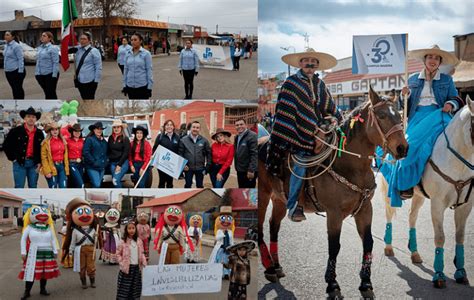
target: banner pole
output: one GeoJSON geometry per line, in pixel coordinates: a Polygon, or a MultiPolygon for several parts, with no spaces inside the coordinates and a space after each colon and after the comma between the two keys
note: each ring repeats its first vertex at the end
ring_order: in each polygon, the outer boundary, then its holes
{"type": "MultiPolygon", "coordinates": [[[[71,33],[70,43],[72,47],[75,47],[74,43],[75,39],[74,24],[73,14],[72,9],[72,4],[71,0],[68,0],[69,10],[70,20],[71,24],[71,28],[70,35],[71,33]]],[[[76,67],[76,56],[74,52],[73,55],[73,61],[74,77],[75,79],[76,67]]],[[[68,53],[69,55],[69,52],[68,53]]],[[[69,58],[68,59],[69,61],[69,58]]]]}
{"type": "MultiPolygon", "coordinates": [[[[404,76],[405,80],[405,86],[408,86],[408,32],[406,35],[405,60],[405,72],[404,76]]],[[[403,114],[404,118],[403,122],[404,134],[406,134],[407,126],[407,119],[408,93],[404,95],[404,107],[403,114]]]]}
{"type": "MultiPolygon", "coordinates": [[[[157,148],[151,157],[147,165],[146,166],[145,170],[146,170],[147,170],[149,166],[154,158],[158,150],[158,146],[157,148]]],[[[142,179],[146,172],[146,171],[141,175],[136,184],[134,187],[135,190],[142,179]]]]}

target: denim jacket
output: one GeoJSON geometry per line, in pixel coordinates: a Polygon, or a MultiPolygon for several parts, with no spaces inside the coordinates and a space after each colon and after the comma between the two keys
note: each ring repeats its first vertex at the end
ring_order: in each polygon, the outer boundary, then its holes
{"type": "MultiPolygon", "coordinates": [[[[436,102],[441,109],[446,102],[453,105],[453,114],[464,105],[464,104],[460,98],[458,98],[458,94],[451,76],[446,74],[440,73],[440,80],[432,80],[432,87],[436,102]]],[[[412,117],[420,101],[420,96],[424,86],[424,79],[419,78],[420,72],[417,72],[409,77],[408,82],[408,86],[410,90],[410,94],[408,100],[408,120],[412,117]]],[[[403,107],[403,97],[401,97],[401,102],[403,107]]]]}
{"type": "Polygon", "coordinates": [[[104,170],[106,166],[108,161],[107,154],[108,144],[105,139],[100,140],[94,135],[91,136],[86,138],[84,143],[83,150],[84,165],[86,169],[87,168],[98,170],[104,170]]]}

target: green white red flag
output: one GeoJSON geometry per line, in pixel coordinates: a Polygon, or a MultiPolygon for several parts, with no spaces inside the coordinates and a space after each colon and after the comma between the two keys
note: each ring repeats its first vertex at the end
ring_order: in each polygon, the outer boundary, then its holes
{"type": "Polygon", "coordinates": [[[68,56],[68,50],[69,46],[75,45],[76,43],[75,35],[73,29],[73,21],[78,18],[78,15],[75,3],[75,0],[63,0],[62,28],[61,45],[61,65],[65,71],[70,67],[68,56]]]}

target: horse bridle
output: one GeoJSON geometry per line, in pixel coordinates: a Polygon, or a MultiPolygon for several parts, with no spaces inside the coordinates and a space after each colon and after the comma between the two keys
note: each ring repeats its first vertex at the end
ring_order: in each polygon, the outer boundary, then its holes
{"type": "Polygon", "coordinates": [[[384,105],[387,100],[381,100],[380,102],[374,105],[370,102],[370,104],[368,110],[368,119],[371,126],[374,126],[374,123],[378,132],[382,139],[382,147],[384,155],[384,158],[387,153],[388,143],[388,138],[393,134],[400,131],[403,131],[403,127],[402,123],[396,124],[389,129],[386,133],[384,133],[379,123],[379,120],[375,112],[375,108],[384,105]]]}

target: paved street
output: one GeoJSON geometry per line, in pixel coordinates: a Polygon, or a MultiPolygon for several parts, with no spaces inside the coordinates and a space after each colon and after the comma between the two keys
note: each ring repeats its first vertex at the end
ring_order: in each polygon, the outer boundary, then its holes
{"type": "MultiPolygon", "coordinates": [[[[51,300],[58,299],[65,299],[69,300],[80,299],[99,299],[104,300],[115,299],[116,293],[116,285],[119,269],[118,265],[112,265],[104,264],[97,260],[96,265],[97,269],[96,273],[97,289],[90,288],[83,290],[80,285],[79,276],[70,269],[60,268],[62,275],[58,278],[48,281],[47,288],[51,295],[47,298],[51,300]]],[[[19,299],[23,292],[24,288],[24,282],[17,279],[18,274],[21,270],[20,245],[20,234],[15,234],[10,236],[0,237],[0,292],[0,299],[19,299]]],[[[251,268],[252,272],[251,283],[248,287],[248,291],[249,299],[256,299],[257,289],[257,282],[256,277],[258,260],[256,256],[251,256],[251,268]]],[[[192,294],[193,300],[204,299],[226,299],[229,281],[223,280],[222,288],[220,293],[206,294],[192,294]]],[[[170,299],[168,300],[190,299],[190,295],[171,295],[169,296],[143,297],[143,299],[170,299]]],[[[39,283],[35,282],[32,291],[32,300],[39,299],[45,299],[45,297],[39,295],[39,283]]],[[[158,255],[156,251],[151,251],[151,255],[150,264],[158,264],[158,255]]],[[[208,258],[213,248],[203,246],[203,257],[208,258]]]]}
{"type": "MultiPolygon", "coordinates": [[[[12,169],[12,164],[7,158],[4,152],[0,150],[0,173],[3,174],[0,183],[0,188],[13,188],[14,186],[13,176],[12,169]]],[[[225,185],[225,188],[238,188],[237,176],[234,168],[232,167],[230,175],[225,185]]],[[[157,170],[154,167],[153,171],[153,183],[151,188],[157,188],[159,183],[159,178],[157,170]]],[[[46,180],[44,176],[40,174],[38,181],[38,188],[48,188],[46,180]]],[[[183,188],[185,183],[183,178],[180,180],[174,180],[173,183],[174,188],[183,188]]],[[[204,188],[212,188],[210,178],[207,174],[204,179],[204,188]]],[[[128,187],[133,188],[133,184],[129,181],[124,183],[124,187],[127,188],[128,187]]],[[[193,188],[195,188],[195,183],[193,183],[193,188]]],[[[27,188],[27,183],[25,185],[27,188]]]]}
{"type": "MultiPolygon", "coordinates": [[[[405,204],[403,208],[399,209],[393,223],[393,242],[395,257],[387,258],[384,254],[385,209],[383,200],[378,189],[373,200],[374,212],[372,229],[374,241],[372,276],[375,296],[380,299],[474,299],[474,288],[456,284],[453,278],[455,268],[453,264],[455,242],[454,237],[454,212],[448,209],[445,214],[445,273],[448,278],[447,289],[441,290],[433,289],[431,281],[433,273],[434,249],[433,232],[430,214],[430,202],[426,201],[420,212],[418,223],[418,249],[424,260],[423,265],[412,265],[408,248],[408,213],[410,203],[405,204]]],[[[270,284],[263,276],[263,267],[259,264],[259,299],[326,299],[326,284],[324,280],[327,258],[326,218],[312,214],[307,216],[308,220],[301,223],[294,223],[285,218],[281,225],[279,249],[280,258],[286,277],[280,279],[280,284],[270,284]]],[[[362,252],[362,243],[357,233],[354,220],[350,217],[344,222],[341,237],[341,248],[338,258],[336,272],[343,296],[347,299],[360,299],[358,288],[360,282],[359,274],[362,252]]],[[[470,282],[474,283],[474,220],[472,213],[466,225],[465,246],[465,266],[470,282]]],[[[267,242],[269,238],[268,221],[271,209],[267,213],[264,232],[267,242]]]]}
{"type": "MultiPolygon", "coordinates": [[[[241,59],[240,64],[240,71],[236,72],[233,71],[201,68],[198,75],[194,80],[194,86],[193,99],[242,99],[253,100],[257,98],[257,52],[255,52],[251,60],[241,59]]],[[[154,56],[153,61],[154,84],[152,94],[152,99],[181,99],[185,96],[184,89],[184,81],[177,68],[179,55],[175,53],[170,56],[154,56]]],[[[102,77],[96,93],[96,99],[123,99],[125,95],[121,94],[122,84],[122,76],[116,61],[104,61],[102,77]]],[[[72,66],[67,72],[61,72],[58,84],[57,93],[59,99],[80,99],[79,91],[73,86],[73,70],[72,66]]],[[[44,99],[44,94],[34,76],[35,68],[33,64],[26,67],[27,75],[23,84],[26,99],[44,99]]],[[[6,79],[4,71],[0,70],[0,99],[12,99],[11,89],[6,79]]]]}

